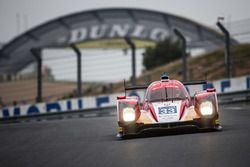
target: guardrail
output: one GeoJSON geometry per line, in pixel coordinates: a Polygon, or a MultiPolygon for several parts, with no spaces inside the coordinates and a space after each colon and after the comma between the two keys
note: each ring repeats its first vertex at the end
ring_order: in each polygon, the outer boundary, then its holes
{"type": "Polygon", "coordinates": [[[218,102],[221,104],[235,103],[239,102],[243,102],[250,101],[250,90],[246,90],[244,91],[231,92],[225,93],[221,93],[217,95],[218,97],[218,102]]]}
{"type": "MultiPolygon", "coordinates": [[[[116,106],[110,106],[108,107],[103,107],[87,109],[69,111],[53,112],[26,115],[22,116],[14,116],[10,117],[0,118],[0,123],[6,123],[25,122],[35,121],[48,120],[60,119],[69,118],[89,118],[94,117],[111,116],[115,116],[116,114],[116,106]]],[[[226,93],[222,93],[218,94],[218,100],[219,104],[224,104],[242,102],[250,101],[250,90],[245,90],[247,91],[241,91],[226,93]]]]}
{"type": "Polygon", "coordinates": [[[105,107],[88,109],[80,110],[67,111],[59,112],[45,113],[37,114],[33,114],[22,116],[14,116],[10,117],[0,118],[0,124],[3,123],[11,123],[26,122],[39,121],[46,120],[50,120],[70,118],[89,118],[94,117],[111,116],[115,116],[116,114],[116,106],[112,106],[110,107],[105,107]]]}

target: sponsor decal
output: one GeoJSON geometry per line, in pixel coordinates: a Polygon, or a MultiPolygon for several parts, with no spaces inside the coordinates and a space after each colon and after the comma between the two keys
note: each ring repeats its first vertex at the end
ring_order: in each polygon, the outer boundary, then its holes
{"type": "Polygon", "coordinates": [[[117,130],[118,132],[122,132],[123,130],[123,128],[122,127],[118,127],[117,130]]]}
{"type": "Polygon", "coordinates": [[[218,119],[214,121],[214,124],[218,125],[219,124],[219,120],[218,119]]]}
{"type": "Polygon", "coordinates": [[[80,27],[71,31],[70,34],[69,38],[67,37],[60,38],[59,41],[62,42],[75,43],[90,40],[102,39],[109,38],[107,39],[114,38],[122,38],[126,36],[129,36],[135,38],[149,40],[157,41],[161,41],[170,36],[169,32],[166,28],[156,27],[151,28],[140,24],[103,24],[99,25],[96,25],[87,27],[80,27]]]}
{"type": "Polygon", "coordinates": [[[231,86],[231,81],[229,80],[225,80],[221,81],[221,92],[225,92],[226,87],[227,88],[230,88],[231,86]]]}
{"type": "Polygon", "coordinates": [[[247,89],[250,89],[250,77],[247,77],[246,80],[246,85],[247,89]]]}

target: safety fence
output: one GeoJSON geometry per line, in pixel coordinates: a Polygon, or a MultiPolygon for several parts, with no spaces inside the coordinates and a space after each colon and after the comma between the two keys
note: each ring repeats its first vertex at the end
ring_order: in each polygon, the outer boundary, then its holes
{"type": "MultiPolygon", "coordinates": [[[[114,115],[116,107],[116,97],[120,95],[124,95],[124,93],[115,93],[117,94],[103,95],[95,97],[88,97],[76,98],[58,101],[46,103],[28,104],[27,105],[15,106],[6,107],[0,110],[0,120],[16,120],[20,118],[30,118],[59,117],[59,118],[63,115],[67,117],[71,117],[77,115],[80,117],[98,116],[107,115],[114,115]]],[[[217,89],[218,95],[218,102],[222,104],[225,103],[229,103],[245,101],[250,101],[250,76],[244,76],[230,79],[224,79],[212,82],[210,82],[206,85],[200,85],[188,86],[187,89],[192,97],[197,90],[203,90],[209,87],[213,87],[217,89]]],[[[145,91],[138,91],[136,92],[129,92],[128,95],[137,95],[141,99],[143,98],[145,91]]]]}
{"type": "MultiPolygon", "coordinates": [[[[17,115],[12,116],[10,117],[6,117],[0,118],[0,123],[11,123],[26,122],[39,121],[48,120],[52,120],[78,118],[86,118],[99,117],[116,116],[116,106],[110,106],[106,107],[103,107],[86,109],[78,110],[63,111],[57,112],[49,112],[37,114],[30,114],[21,116],[17,115]]],[[[219,104],[229,104],[241,102],[245,102],[250,101],[250,90],[245,90],[247,91],[241,91],[229,93],[222,93],[218,94],[218,100],[219,104]]]]}

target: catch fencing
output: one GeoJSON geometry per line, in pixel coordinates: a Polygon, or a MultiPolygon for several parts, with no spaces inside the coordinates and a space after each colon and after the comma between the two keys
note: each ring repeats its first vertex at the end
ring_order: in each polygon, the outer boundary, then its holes
{"type": "MultiPolygon", "coordinates": [[[[67,117],[71,117],[76,115],[78,117],[104,116],[111,115],[115,115],[116,105],[116,97],[125,94],[123,93],[118,93],[114,94],[89,97],[75,98],[46,103],[41,103],[31,104],[16,106],[4,107],[0,112],[0,120],[12,120],[32,118],[41,118],[48,117],[55,118],[53,117],[59,118],[63,115],[67,117]]],[[[187,89],[192,97],[197,90],[203,90],[208,87],[212,87],[216,89],[218,94],[218,100],[221,104],[225,103],[229,103],[246,101],[250,101],[250,76],[245,76],[229,79],[224,79],[212,82],[210,82],[206,85],[201,85],[187,86],[187,89]]],[[[137,91],[135,92],[129,92],[128,96],[129,95],[137,95],[140,99],[144,99],[143,98],[145,91],[137,91]]]]}

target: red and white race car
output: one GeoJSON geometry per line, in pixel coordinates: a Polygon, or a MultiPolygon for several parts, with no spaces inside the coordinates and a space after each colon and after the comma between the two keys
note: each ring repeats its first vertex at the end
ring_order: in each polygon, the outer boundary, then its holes
{"type": "Polygon", "coordinates": [[[210,88],[203,91],[198,91],[195,93],[193,103],[185,85],[206,84],[206,81],[190,82],[182,83],[176,80],[170,80],[164,72],[160,81],[156,81],[147,86],[143,86],[125,87],[125,90],[146,89],[146,93],[141,105],[138,96],[117,96],[117,107],[118,131],[117,137],[121,138],[128,135],[140,134],[142,131],[156,129],[186,127],[196,127],[199,129],[208,129],[221,130],[222,128],[219,123],[218,105],[216,91],[214,88],[210,88]]]}

